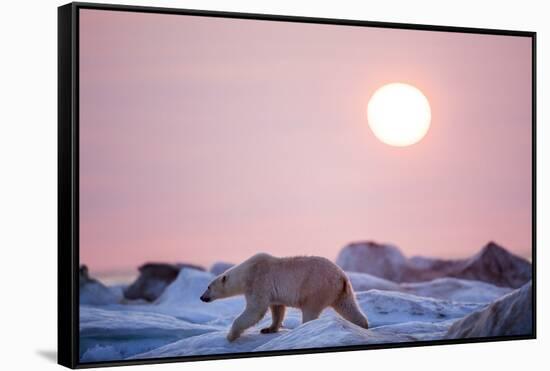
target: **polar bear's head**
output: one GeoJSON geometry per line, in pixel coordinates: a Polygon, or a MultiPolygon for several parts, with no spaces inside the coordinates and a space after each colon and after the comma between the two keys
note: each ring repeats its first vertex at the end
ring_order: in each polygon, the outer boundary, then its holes
{"type": "Polygon", "coordinates": [[[219,299],[226,298],[240,294],[239,286],[241,286],[233,276],[228,271],[216,277],[213,281],[212,280],[205,291],[200,298],[204,302],[210,302],[219,299]]]}

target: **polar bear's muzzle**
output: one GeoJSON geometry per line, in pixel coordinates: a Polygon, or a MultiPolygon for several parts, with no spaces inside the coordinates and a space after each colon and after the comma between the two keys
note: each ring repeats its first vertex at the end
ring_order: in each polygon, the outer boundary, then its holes
{"type": "Polygon", "coordinates": [[[211,297],[208,294],[208,290],[206,291],[201,295],[200,300],[204,302],[208,302],[212,301],[211,297]]]}

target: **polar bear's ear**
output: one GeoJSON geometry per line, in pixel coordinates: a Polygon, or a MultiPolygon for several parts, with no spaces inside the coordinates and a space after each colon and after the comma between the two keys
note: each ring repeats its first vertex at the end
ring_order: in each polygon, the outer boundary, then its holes
{"type": "Polygon", "coordinates": [[[222,283],[225,283],[227,278],[225,275],[223,276],[222,277],[222,281],[221,279],[222,283]]]}

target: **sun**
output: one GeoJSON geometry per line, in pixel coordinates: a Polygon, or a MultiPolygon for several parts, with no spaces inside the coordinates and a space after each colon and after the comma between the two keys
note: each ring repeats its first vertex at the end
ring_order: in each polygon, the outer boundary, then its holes
{"type": "Polygon", "coordinates": [[[383,86],[376,90],[368,102],[367,114],[369,126],[377,138],[384,143],[393,146],[403,147],[412,145],[420,141],[427,133],[430,127],[431,119],[431,110],[429,102],[425,95],[417,88],[411,85],[402,83],[391,83],[383,86]]]}

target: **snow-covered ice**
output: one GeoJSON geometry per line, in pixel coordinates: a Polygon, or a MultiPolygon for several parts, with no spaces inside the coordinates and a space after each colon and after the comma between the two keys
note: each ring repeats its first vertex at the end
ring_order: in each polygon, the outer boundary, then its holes
{"type": "Polygon", "coordinates": [[[353,289],[357,292],[362,291],[366,291],[372,289],[386,290],[393,291],[400,291],[401,289],[398,283],[388,280],[369,274],[365,273],[351,272],[347,272],[347,275],[350,280],[352,284],[353,289]]]}
{"type": "MultiPolygon", "coordinates": [[[[220,300],[210,303],[203,303],[199,298],[211,280],[216,276],[212,273],[184,267],[154,302],[120,300],[122,288],[100,285],[97,293],[92,286],[82,292],[80,312],[80,356],[82,362],[231,353],[343,346],[443,339],[451,328],[465,318],[479,318],[471,313],[483,313],[502,297],[510,297],[511,288],[499,287],[486,282],[449,277],[445,277],[423,282],[397,282],[366,273],[347,272],[356,293],[357,301],[369,320],[370,328],[365,330],[341,318],[331,309],[326,309],[319,319],[301,324],[301,311],[288,307],[282,330],[274,334],[261,334],[260,329],[269,325],[272,319],[269,313],[255,326],[248,329],[234,342],[228,342],[226,336],[233,321],[245,307],[245,299],[241,297],[220,300]]],[[[416,264],[428,266],[433,262],[416,259],[416,264]]],[[[402,261],[391,248],[393,263],[402,261]]],[[[475,320],[468,320],[463,326],[470,325],[475,320]]],[[[512,300],[507,298],[498,308],[512,300]]]]}
{"type": "Polygon", "coordinates": [[[80,309],[80,354],[82,362],[100,361],[104,360],[123,359],[134,354],[150,350],[182,338],[201,334],[219,329],[215,327],[190,323],[172,316],[148,312],[141,312],[134,310],[110,310],[82,305],[80,309]]]}
{"type": "Polygon", "coordinates": [[[369,318],[371,328],[365,330],[341,318],[329,309],[325,310],[319,319],[301,325],[300,312],[294,309],[289,310],[281,331],[276,334],[260,334],[259,330],[271,321],[268,315],[257,325],[249,329],[235,342],[229,343],[226,339],[229,324],[219,330],[188,338],[136,355],[131,358],[186,356],[200,354],[216,354],[291,349],[301,349],[337,346],[404,342],[422,340],[441,339],[455,320],[485,306],[481,304],[457,303],[444,300],[422,298],[409,294],[370,290],[371,291],[358,293],[358,302],[369,318]]]}
{"type": "Polygon", "coordinates": [[[445,300],[423,297],[404,293],[388,291],[374,290],[368,290],[370,291],[357,293],[357,299],[361,308],[367,315],[367,316],[372,327],[390,324],[396,324],[408,322],[437,322],[455,318],[460,318],[472,312],[480,309],[486,306],[485,304],[456,302],[445,300]]]}
{"type": "Polygon", "coordinates": [[[427,322],[413,322],[375,327],[365,330],[339,317],[325,317],[306,323],[291,331],[286,331],[280,336],[254,349],[254,351],[259,351],[293,349],[301,349],[327,347],[371,344],[408,342],[412,341],[438,339],[444,335],[450,325],[449,321],[431,323],[427,322]]]}
{"type": "Polygon", "coordinates": [[[399,286],[405,292],[415,293],[415,295],[456,301],[461,302],[466,302],[487,303],[493,301],[506,294],[514,289],[503,287],[499,287],[485,282],[461,279],[450,277],[445,277],[426,282],[404,283],[399,286]]]}
{"type": "Polygon", "coordinates": [[[438,278],[433,280],[424,282],[402,283],[398,283],[381,278],[365,273],[347,272],[353,287],[356,292],[365,291],[373,289],[402,292],[413,294],[418,296],[457,301],[462,302],[487,303],[493,301],[502,296],[512,291],[512,288],[500,287],[480,281],[468,280],[451,277],[438,278]]]}
{"type": "Polygon", "coordinates": [[[532,333],[533,326],[532,297],[532,283],[530,282],[521,288],[516,290],[511,293],[500,298],[485,308],[475,312],[454,323],[446,335],[447,338],[459,338],[480,337],[514,335],[528,335],[532,333]]]}
{"type": "Polygon", "coordinates": [[[90,282],[80,286],[80,293],[79,300],[81,305],[103,305],[119,303],[123,300],[123,295],[121,287],[110,287],[106,286],[99,282],[90,282]]]}

